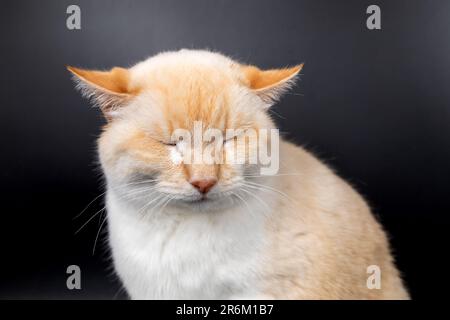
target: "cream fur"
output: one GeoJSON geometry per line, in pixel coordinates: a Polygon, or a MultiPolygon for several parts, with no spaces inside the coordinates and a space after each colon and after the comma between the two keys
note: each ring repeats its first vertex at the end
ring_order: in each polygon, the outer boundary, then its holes
{"type": "MultiPolygon", "coordinates": [[[[109,239],[116,271],[133,299],[407,299],[408,295],[394,265],[385,234],[362,198],[348,185],[317,159],[300,147],[282,141],[280,148],[281,172],[274,176],[251,176],[254,171],[244,166],[177,166],[171,160],[178,157],[172,146],[164,144],[175,127],[191,128],[192,122],[199,119],[219,128],[238,127],[272,128],[273,124],[266,111],[269,103],[290,85],[297,72],[281,79],[275,79],[287,71],[271,73],[276,84],[264,90],[264,98],[251,88],[240,64],[222,55],[205,51],[183,50],[159,54],[129,69],[129,89],[139,93],[128,97],[126,105],[116,108],[99,141],[100,160],[108,182],[107,202],[109,239]],[[189,176],[216,175],[220,181],[210,192],[211,202],[202,203],[192,202],[199,195],[187,181],[189,176]],[[367,289],[368,265],[379,265],[382,273],[382,289],[367,289]],[[138,186],[149,177],[156,180],[143,183],[144,193],[138,186]],[[161,195],[168,195],[175,198],[165,203],[161,195]]],[[[253,76],[259,76],[257,69],[252,68],[253,76]]]]}

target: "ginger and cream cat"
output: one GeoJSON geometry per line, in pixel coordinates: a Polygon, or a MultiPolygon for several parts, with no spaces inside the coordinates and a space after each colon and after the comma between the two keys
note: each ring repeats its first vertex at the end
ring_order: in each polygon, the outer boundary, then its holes
{"type": "MultiPolygon", "coordinates": [[[[275,128],[267,110],[295,80],[303,65],[263,71],[256,67],[241,64],[217,53],[197,50],[182,50],[158,54],[128,69],[114,68],[109,71],[93,71],[69,67],[80,89],[100,107],[107,120],[98,143],[98,152],[107,183],[106,199],[110,246],[116,271],[132,299],[407,299],[408,295],[393,261],[385,233],[360,195],[316,158],[302,148],[281,140],[279,146],[280,171],[275,175],[261,175],[258,164],[238,163],[188,163],[173,160],[194,147],[184,141],[174,141],[172,133],[177,129],[192,130],[196,122],[203,122],[204,128],[256,130],[275,128]],[[367,268],[373,264],[381,270],[381,285],[379,289],[367,288],[367,268]]],[[[245,158],[249,148],[242,148],[237,151],[245,158]]],[[[223,141],[224,150],[236,137],[223,141]]]]}

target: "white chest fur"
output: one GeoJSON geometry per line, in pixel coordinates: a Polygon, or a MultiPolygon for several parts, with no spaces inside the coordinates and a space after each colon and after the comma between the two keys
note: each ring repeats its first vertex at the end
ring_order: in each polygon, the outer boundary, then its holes
{"type": "Polygon", "coordinates": [[[115,267],[132,299],[224,299],[257,296],[259,292],[258,282],[264,262],[265,241],[264,228],[264,214],[257,214],[261,207],[255,206],[254,212],[249,212],[249,206],[236,207],[226,212],[196,213],[185,213],[165,212],[154,217],[144,219],[136,211],[117,198],[113,192],[108,192],[107,202],[110,245],[112,249],[115,267]]]}

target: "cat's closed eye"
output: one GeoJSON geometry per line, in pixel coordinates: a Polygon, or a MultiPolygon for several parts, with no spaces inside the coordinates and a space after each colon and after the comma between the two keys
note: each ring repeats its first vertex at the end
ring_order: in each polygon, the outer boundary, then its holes
{"type": "Polygon", "coordinates": [[[159,141],[160,143],[168,146],[176,146],[177,144],[177,142],[167,141],[159,141]]]}

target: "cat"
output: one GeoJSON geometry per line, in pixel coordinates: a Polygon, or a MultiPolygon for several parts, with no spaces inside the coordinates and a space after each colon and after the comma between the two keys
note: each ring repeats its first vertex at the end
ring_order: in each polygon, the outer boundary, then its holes
{"type": "MultiPolygon", "coordinates": [[[[361,196],[330,169],[306,150],[282,139],[279,144],[280,171],[275,174],[263,175],[258,171],[262,165],[246,163],[191,163],[173,160],[194,147],[189,143],[173,140],[173,131],[179,128],[191,132],[195,122],[223,131],[227,129],[277,129],[269,114],[269,109],[295,81],[303,65],[278,69],[262,70],[255,66],[243,64],[216,52],[185,49],[158,54],[128,69],[116,67],[108,71],[87,70],[68,66],[80,90],[100,108],[107,120],[98,142],[98,154],[107,184],[106,202],[109,242],[116,271],[131,299],[409,299],[409,295],[395,266],[384,231],[361,196]],[[368,269],[375,267],[379,272],[379,284],[374,288],[370,286],[368,269]]],[[[249,148],[241,148],[236,152],[245,158],[249,148]]],[[[223,146],[236,139],[223,140],[223,146]]]]}

